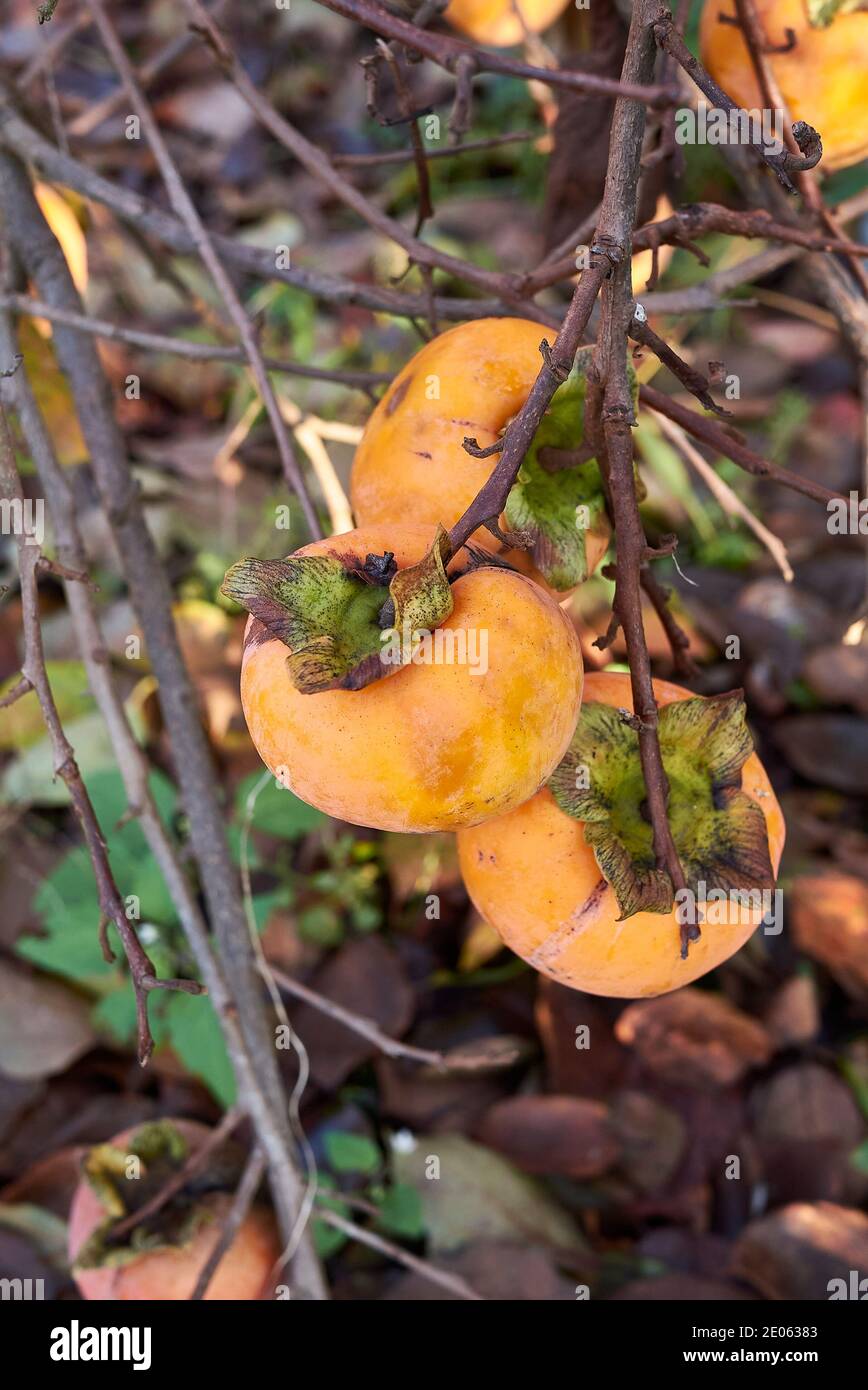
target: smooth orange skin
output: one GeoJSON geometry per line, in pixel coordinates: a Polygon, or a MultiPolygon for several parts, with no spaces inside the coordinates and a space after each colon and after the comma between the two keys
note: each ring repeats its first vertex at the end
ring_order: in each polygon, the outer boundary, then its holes
{"type": "MultiPolygon", "coordinates": [[[[335,818],[373,828],[407,832],[457,829],[513,809],[537,791],[560,760],[574,731],[581,700],[582,660],[576,633],[559,606],[531,581],[507,570],[482,569],[458,579],[452,586],[454,610],[443,626],[488,634],[488,673],[473,675],[469,663],[408,665],[358,691],[333,690],[303,695],[292,684],[286,666],[287,648],[275,638],[256,644],[249,623],[242,666],[241,697],[250,734],[265,764],[295,794],[335,818]]],[[[427,527],[371,526],[305,546],[298,555],[393,553],[400,568],[421,561],[435,534],[427,527]]]]}
{"type": "MultiPolygon", "coordinates": [[[[691,943],[687,960],[680,959],[677,914],[639,913],[621,922],[614,893],[608,885],[597,893],[602,877],[592,850],[586,845],[582,826],[561,810],[546,787],[538,795],[511,814],[458,834],[459,861],[466,887],[477,909],[516,954],[559,983],[590,993],[613,997],[638,998],[663,994],[690,983],[729,958],[752,934],[762,917],[750,908],[727,908],[731,920],[705,924],[698,942],[691,943]]],[[[743,789],[761,805],[766,819],[773,867],[777,873],[785,837],[783,814],[758,757],[751,754],[743,769],[743,789]]],[[[583,698],[633,710],[629,675],[589,672],[583,698]]],[[[660,706],[689,697],[692,693],[665,681],[654,681],[655,695],[660,706]]]]}
{"type": "MultiPolygon", "coordinates": [[[[803,0],[756,0],[756,7],[771,46],[784,44],[788,27],[796,33],[796,45],[788,52],[770,53],[766,56],[793,121],[804,120],[820,131],[824,155],[818,169],[834,171],[868,157],[868,107],[865,96],[868,73],[868,13],[860,12],[837,16],[826,30],[811,28],[803,0]]],[[[764,103],[740,28],[720,21],[719,14],[735,15],[735,0],[706,0],[700,23],[700,45],[702,61],[715,80],[736,103],[747,109],[762,109],[764,103]]]]}
{"type": "Polygon", "coordinates": [[[445,12],[445,18],[457,29],[480,43],[503,47],[513,46],[522,42],[526,32],[540,33],[550,26],[568,6],[570,0],[453,0],[445,12]],[[521,20],[516,12],[517,8],[521,14],[521,20]]]}
{"type": "MultiPolygon", "coordinates": [[[[189,1301],[200,1272],[220,1236],[221,1225],[232,1202],[232,1193],[212,1193],[202,1200],[213,1218],[201,1226],[185,1248],[170,1248],[143,1255],[123,1267],[73,1270],[75,1281],[83,1297],[89,1301],[189,1301]]],[[[280,1255],[280,1244],[273,1218],[263,1208],[252,1208],[217,1269],[203,1298],[208,1301],[256,1301],[264,1294],[271,1269],[280,1255]]],[[[105,1209],[86,1180],[81,1182],[73,1195],[68,1224],[68,1248],[71,1266],[82,1246],[105,1218],[105,1209]]],[[[195,1146],[210,1134],[207,1127],[193,1121],[173,1120],[173,1125],[195,1146]]],[[[137,1130],[135,1126],[114,1137],[110,1143],[122,1147],[137,1130]]]]}
{"type": "MultiPolygon", "coordinates": [[[[540,344],[547,332],[542,325],[528,320],[507,318],[479,320],[456,326],[428,342],[401,370],[371,415],[354,457],[349,492],[357,525],[383,524],[397,518],[409,524],[452,527],[472,502],[496,466],[497,456],[475,460],[463,447],[464,437],[475,437],[481,448],[493,443],[526,400],[541,367],[540,344]],[[439,382],[439,399],[427,399],[434,382],[439,382]]],[[[603,522],[586,536],[589,574],[596,567],[609,545],[609,527],[603,522]]],[[[509,562],[548,589],[526,553],[512,549],[505,555],[509,562]]],[[[483,528],[473,535],[474,544],[495,551],[500,544],[483,528]]]]}

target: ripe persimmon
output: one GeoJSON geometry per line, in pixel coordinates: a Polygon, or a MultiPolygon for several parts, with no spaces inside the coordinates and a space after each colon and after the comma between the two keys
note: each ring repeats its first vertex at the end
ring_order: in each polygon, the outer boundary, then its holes
{"type": "MultiPolygon", "coordinates": [[[[116,1241],[111,1228],[142,1205],[180,1168],[190,1152],[208,1138],[209,1128],[192,1120],[160,1120],[127,1130],[91,1150],[84,1160],[84,1177],[73,1195],[68,1224],[69,1259],[81,1296],[90,1301],[169,1301],[190,1299],[202,1269],[216,1245],[234,1196],[230,1186],[220,1191],[211,1174],[200,1171],[182,1191],[116,1241]]],[[[281,1252],[274,1219],[263,1207],[253,1206],[248,1213],[215,1272],[203,1298],[207,1300],[253,1301],[267,1294],[268,1277],[281,1252]]]]}
{"type": "Polygon", "coordinates": [[[626,890],[648,902],[655,874],[650,828],[643,807],[645,791],[634,733],[622,720],[612,748],[606,747],[606,724],[619,725],[614,712],[632,709],[630,678],[625,674],[588,673],[583,708],[571,749],[548,786],[512,813],[458,833],[459,858],[464,881],[475,906],[513,951],[557,982],[594,994],[631,998],[658,995],[687,984],[726,960],[748,939],[764,916],[759,896],[740,902],[724,896],[720,886],[745,884],[736,869],[741,862],[755,888],[770,889],[780,861],[785,833],[782,812],[759,759],[751,752],[741,707],[733,696],[702,700],[677,685],[655,680],[655,695],[661,710],[661,744],[670,785],[670,821],[685,871],[705,919],[684,960],[679,953],[679,927],[675,908],[622,915],[626,890]],[[574,819],[555,799],[568,800],[573,779],[597,788],[600,804],[593,813],[610,821],[574,819]],[[668,749],[663,730],[664,707],[674,707],[678,720],[698,711],[700,723],[674,730],[668,749]],[[734,722],[727,744],[715,748],[717,714],[734,722]],[[626,886],[620,877],[629,856],[637,876],[626,886]],[[616,839],[601,839],[614,828],[616,839]]]}
{"type": "Polygon", "coordinates": [[[409,832],[455,829],[512,809],[537,791],[560,760],[573,732],[581,700],[582,662],[576,633],[557,603],[528,578],[498,566],[461,571],[451,584],[451,614],[399,668],[364,685],[365,674],[380,663],[397,629],[381,629],[381,611],[390,591],[369,577],[378,557],[394,557],[399,578],[431,554],[433,529],[394,524],[369,526],[305,546],[286,561],[243,561],[228,572],[223,591],[250,610],[242,662],[241,695],[248,729],[262,759],[283,785],[307,802],[341,820],[375,828],[409,832]],[[281,608],[293,583],[318,582],[331,566],[343,628],[312,628],[281,608]],[[338,671],[328,664],[351,648],[356,654],[338,671]]]}
{"type": "MultiPolygon", "coordinates": [[[[351,501],[358,526],[382,524],[396,517],[409,524],[452,527],[470,505],[496,466],[497,455],[476,459],[463,448],[465,437],[475,438],[481,449],[494,443],[525,402],[542,364],[540,345],[547,331],[537,322],[513,318],[475,320],[455,327],[430,340],[400,371],[372,413],[356,452],[351,472],[351,501]]],[[[537,459],[532,445],[506,507],[505,526],[537,537],[533,555],[513,547],[505,556],[509,563],[558,593],[571,590],[595,569],[607,548],[610,535],[599,472],[593,459],[564,471],[548,472],[537,459]]],[[[533,442],[575,448],[582,442],[584,378],[577,374],[560,389],[533,442]]],[[[499,549],[499,542],[483,528],[472,537],[474,543],[490,550],[499,549]]]]}
{"type": "Polygon", "coordinates": [[[477,42],[498,47],[507,47],[521,43],[528,33],[541,33],[553,23],[567,7],[569,0],[452,0],[445,11],[445,18],[456,28],[477,42]]]}
{"type": "MultiPolygon", "coordinates": [[[[756,0],[756,8],[770,46],[765,55],[793,121],[805,120],[821,133],[823,148],[822,169],[841,169],[868,156],[868,108],[865,101],[866,73],[868,69],[868,12],[836,13],[827,25],[812,24],[807,0],[756,0]],[[795,38],[788,48],[788,30],[795,38]]],[[[701,18],[700,43],[702,62],[723,90],[742,108],[759,111],[764,105],[761,91],[741,29],[731,21],[737,16],[734,0],[706,0],[701,18]]]]}

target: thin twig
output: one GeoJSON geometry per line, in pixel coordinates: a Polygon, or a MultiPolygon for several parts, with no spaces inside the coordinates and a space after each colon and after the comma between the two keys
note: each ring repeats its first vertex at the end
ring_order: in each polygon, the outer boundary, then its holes
{"type": "MultiPolygon", "coordinates": [[[[0,295],[0,306],[11,309],[15,312],[66,324],[98,337],[127,343],[145,350],[169,353],[197,362],[220,361],[246,364],[247,358],[242,348],[203,343],[128,327],[108,321],[70,312],[23,294],[0,295]]],[[[263,363],[269,371],[315,380],[322,380],[366,391],[392,380],[389,373],[323,368],[263,355],[263,363]]]]}
{"type": "MultiPolygon", "coordinates": [[[[512,143],[523,143],[539,139],[542,132],[519,130],[456,145],[449,145],[441,149],[427,149],[426,154],[428,161],[447,158],[455,158],[460,155],[496,149],[512,143]]],[[[375,168],[412,162],[414,158],[414,149],[386,150],[368,154],[331,154],[331,162],[335,167],[358,168],[375,168]]]]}
{"type": "Polygon", "coordinates": [[[641,317],[637,306],[629,325],[628,334],[635,341],[651,350],[658,358],[699,401],[706,409],[719,416],[727,416],[732,414],[716,403],[709,391],[710,382],[707,377],[682,359],[677,352],[651,328],[643,309],[641,317]]]}
{"type": "Polygon", "coordinates": [[[682,428],[662,414],[658,417],[661,430],[677,447],[685,458],[700,476],[726,513],[743,521],[768,551],[786,582],[791,582],[794,577],[783,542],[765,527],[752,511],[718,474],[692,443],[682,428]]]}
{"type": "MultiPolygon", "coordinates": [[[[654,19],[654,33],[657,42],[664,51],[671,55],[692,79],[716,109],[722,109],[730,113],[738,112],[740,108],[718,85],[695,56],[690,51],[676,28],[672,15],[667,10],[659,10],[654,19]]],[[[795,186],[790,175],[814,168],[823,156],[820,134],[803,120],[792,127],[799,152],[797,156],[788,150],[779,151],[764,142],[760,133],[760,140],[749,142],[749,146],[772,168],[782,186],[789,192],[796,192],[795,186]]]]}
{"type": "Polygon", "coordinates": [[[103,41],[121,78],[157,163],[172,205],[186,225],[195,245],[213,280],[239,333],[255,381],[273,430],[286,480],[299,502],[310,532],[315,539],[323,536],[319,521],[294,451],[287,436],[274,393],[251,322],[225,269],[180,175],[127,56],[101,0],[87,0],[103,41]]]}
{"type": "Polygon", "coordinates": [[[476,1292],[462,1277],[440,1269],[428,1261],[414,1255],[382,1236],[349,1220],[325,1205],[319,1205],[317,1215],[318,1219],[340,1231],[352,1239],[374,1250],[460,1298],[469,1301],[483,1301],[483,1296],[476,1292]]]}
{"type": "Polygon", "coordinates": [[[396,39],[450,72],[454,72],[461,57],[471,56],[479,72],[500,73],[578,91],[592,91],[612,97],[620,95],[628,96],[654,107],[665,107],[677,98],[677,92],[670,86],[650,84],[646,86],[632,85],[577,70],[533,66],[495,50],[480,49],[445,34],[425,31],[391,13],[373,0],[320,0],[326,7],[387,38],[396,39]]]}
{"type": "Polygon", "coordinates": [[[256,1147],[249,1156],[231,1205],[222,1223],[219,1237],[200,1272],[195,1286],[190,1296],[191,1301],[202,1300],[221,1262],[230,1249],[247,1216],[262,1180],[267,1165],[263,1151],[256,1147]]]}
{"type": "MultiPolygon", "coordinates": [[[[602,459],[616,535],[616,584],[613,609],[625,635],[633,701],[633,725],[637,733],[657,866],[668,873],[675,892],[688,887],[668,818],[668,781],[663,764],[658,735],[658,714],[642,617],[641,572],[647,549],[634,481],[632,430],[635,420],[627,373],[627,335],[634,312],[629,252],[636,215],[645,119],[644,107],[621,99],[616,103],[611,132],[609,165],[597,233],[609,237],[621,255],[602,292],[600,325],[592,372],[603,391],[601,418],[603,440],[602,459]]],[[[657,0],[634,0],[623,73],[629,81],[645,82],[653,72],[656,49],[652,26],[657,0]]],[[[696,921],[680,920],[681,956],[686,957],[690,941],[700,936],[696,921]]]]}
{"type": "MultiPolygon", "coordinates": [[[[155,1047],[148,1020],[147,998],[152,990],[163,989],[201,995],[203,988],[196,980],[158,979],[154,965],[143,948],[125,910],[124,901],[114,878],[101,828],[75,758],[74,751],[64,731],[47,674],[40,626],[37,572],[42,551],[34,535],[26,533],[23,526],[16,530],[20,578],[24,655],[21,678],[36,693],[52,749],[54,773],[65,783],[84,837],[96,881],[101,920],[113,923],[122,944],[129,968],[136,1006],[139,1064],[145,1066],[155,1047]]],[[[0,404],[0,494],[9,503],[22,510],[23,496],[4,408],[0,404]]],[[[105,958],[115,959],[100,931],[105,958]]]]}
{"type": "MultiPolygon", "coordinates": [[[[493,1056],[483,1049],[465,1054],[463,1049],[457,1049],[454,1055],[405,1043],[387,1034],[372,1020],[345,1007],[271,965],[272,977],[281,989],[370,1042],[384,1055],[425,1065],[440,1073],[469,1073],[493,1070],[493,1056]]],[[[518,1054],[517,1049],[509,1043],[495,1062],[498,1067],[508,1067],[518,1054]]]]}
{"type": "Polygon", "coordinates": [[[702,415],[648,384],[640,387],[640,402],[677,423],[689,434],[714,448],[754,476],[763,477],[826,506],[829,501],[845,497],[839,493],[774,464],[749,447],[737,433],[702,415]]]}

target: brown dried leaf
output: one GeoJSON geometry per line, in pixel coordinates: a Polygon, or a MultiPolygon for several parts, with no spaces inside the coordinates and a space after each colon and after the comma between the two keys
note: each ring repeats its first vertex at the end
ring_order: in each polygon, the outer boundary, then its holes
{"type": "Polygon", "coordinates": [[[478,1138],[486,1145],[497,1150],[526,1172],[534,1174],[561,1174],[577,1179],[593,1179],[608,1170],[618,1158],[619,1146],[611,1125],[607,1108],[596,1102],[565,1096],[517,1096],[497,1104],[488,1111],[478,1129],[478,1138]]]}
{"type": "Polygon", "coordinates": [[[535,1009],[536,1025],[545,1050],[547,1087],[554,1092],[604,1099],[621,1083],[630,1055],[616,1039],[607,1003],[561,985],[540,976],[535,1009]]]}
{"type": "Polygon", "coordinates": [[[786,1068],[755,1088],[751,1096],[754,1130],[769,1186],[771,1205],[781,1205],[796,1200],[825,1200],[858,1203],[868,1189],[868,1177],[851,1163],[851,1154],[865,1136],[865,1123],[850,1089],[835,1073],[817,1063],[807,1062],[786,1068]]]}
{"type": "Polygon", "coordinates": [[[85,999],[55,980],[0,961],[0,1068],[6,1075],[19,1080],[36,1080],[59,1073],[94,1045],[95,1034],[90,1022],[90,1009],[85,999]]]}
{"type": "Polygon", "coordinates": [[[610,1122],[622,1148],[619,1165],[633,1186],[644,1192],[651,1192],[661,1188],[672,1178],[683,1155],[686,1139],[686,1126],[679,1115],[641,1091],[623,1091],[613,1100],[610,1122]]]}
{"type": "MultiPolygon", "coordinates": [[[[484,1298],[499,1301],[572,1301],[575,1297],[575,1284],[559,1274],[552,1258],[545,1250],[524,1244],[505,1241],[478,1241],[455,1254],[444,1253],[438,1257],[437,1266],[465,1279],[472,1288],[484,1298]]],[[[403,1275],[396,1285],[384,1295],[385,1301],[453,1301],[459,1297],[418,1274],[411,1272],[403,1275]]]]}
{"type": "Polygon", "coordinates": [[[772,1053],[771,1041],[763,1027],[723,999],[696,988],[689,987],[672,994],[630,1005],[621,1015],[616,1026],[616,1034],[620,1041],[636,1048],[643,1062],[654,1074],[675,1085],[701,1087],[731,1085],[740,1079],[749,1068],[766,1064],[772,1053]]]}
{"type": "Polygon", "coordinates": [[[861,794],[868,785],[868,722],[853,715],[823,713],[796,715],[780,720],[772,735],[793,768],[808,780],[846,793],[861,794]]]}
{"type": "Polygon", "coordinates": [[[820,1024],[820,1010],[815,981],[810,974],[798,974],[783,982],[774,994],[765,1012],[764,1022],[777,1045],[782,1048],[811,1041],[818,1035],[820,1024]]]}
{"type": "MultiPolygon", "coordinates": [[[[313,979],[312,986],[317,992],[374,1022],[385,1032],[395,1037],[404,1033],[412,1020],[415,997],[398,956],[378,937],[372,936],[351,941],[339,949],[313,979]]],[[[333,1091],[361,1064],[378,1053],[374,1044],[311,1006],[302,1003],[293,1013],[293,1022],[309,1053],[312,1077],[324,1090],[333,1091]]]]}
{"type": "Polygon", "coordinates": [[[792,930],[795,942],[802,951],[823,964],[850,995],[860,999],[868,998],[868,885],[859,879],[840,872],[831,872],[795,879],[790,894],[792,930]]]}
{"type": "Polygon", "coordinates": [[[826,1202],[792,1204],[749,1224],[736,1243],[730,1271],[771,1300],[827,1300],[836,1296],[845,1298],[853,1282],[868,1279],[868,1217],[863,1212],[826,1202]]]}

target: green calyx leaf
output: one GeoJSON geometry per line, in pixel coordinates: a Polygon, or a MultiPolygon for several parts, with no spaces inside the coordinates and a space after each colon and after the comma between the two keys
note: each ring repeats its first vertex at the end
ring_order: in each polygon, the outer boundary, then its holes
{"type": "MultiPolygon", "coordinates": [[[[669,821],[688,886],[701,903],[709,890],[752,892],[774,888],[765,818],[757,803],[741,790],[742,769],[753,747],[741,691],[711,698],[690,698],[661,708],[658,729],[663,764],[670,784],[669,821]]],[[[670,912],[675,904],[674,888],[668,873],[656,865],[650,820],[646,818],[646,793],[640,758],[638,735],[619,710],[593,701],[583,706],[570,748],[548,783],[559,808],[583,824],[586,841],[593,850],[602,874],[615,892],[623,920],[639,911],[670,912]]]]}
{"type": "Polygon", "coordinates": [[[386,583],[374,582],[364,568],[335,555],[317,555],[265,561],[249,558],[230,567],[221,589],[262,623],[269,634],[290,648],[287,664],[294,686],[304,694],[332,689],[358,689],[386,672],[380,661],[381,640],[378,614],[390,595],[386,583]]]}
{"type": "MultiPolygon", "coordinates": [[[[539,426],[507,500],[504,513],[508,529],[531,537],[530,553],[537,568],[552,587],[562,591],[582,583],[588,577],[587,535],[606,533],[605,498],[599,467],[594,458],[555,468],[545,450],[581,451],[584,440],[584,412],[588,370],[594,350],[589,348],[579,352],[569,377],[557,390],[539,426]]],[[[638,390],[633,369],[629,366],[635,408],[638,390]]]]}
{"type": "Polygon", "coordinates": [[[368,556],[364,564],[338,553],[264,561],[248,557],[229,569],[220,590],[253,615],[269,633],[290,648],[287,663],[292,682],[301,693],[310,694],[332,689],[357,690],[394,671],[411,658],[414,634],[436,627],[452,612],[453,600],[445,567],[452,552],[447,532],[440,526],[430,550],[420,563],[396,572],[392,555],[368,556]]]}
{"type": "Polygon", "coordinates": [[[447,619],[452,611],[452,590],[447,573],[447,565],[452,554],[448,532],[438,525],[433,544],[424,559],[395,574],[389,589],[395,612],[394,623],[382,636],[394,639],[395,651],[389,659],[395,664],[406,664],[412,656],[416,635],[420,632],[429,632],[447,619]]]}
{"type": "Polygon", "coordinates": [[[866,9],[865,0],[806,0],[806,7],[809,23],[812,28],[828,28],[838,16],[857,12],[866,9]]]}

